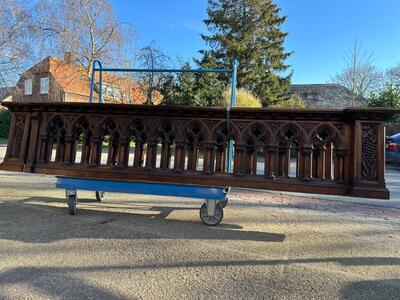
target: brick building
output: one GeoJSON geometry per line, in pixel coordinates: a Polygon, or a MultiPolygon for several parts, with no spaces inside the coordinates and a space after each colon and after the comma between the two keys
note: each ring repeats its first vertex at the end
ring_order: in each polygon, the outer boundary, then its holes
{"type": "MultiPolygon", "coordinates": [[[[16,91],[12,101],[21,101],[26,102],[30,101],[41,102],[89,102],[90,88],[90,80],[84,68],[73,61],[70,53],[66,53],[63,60],[50,56],[46,58],[23,73],[16,85],[16,91]]],[[[111,74],[103,73],[103,101],[106,103],[122,103],[141,104],[146,101],[144,87],[129,77],[124,77],[116,76],[111,74]]],[[[95,90],[94,94],[96,98],[98,95],[95,90]]],[[[98,71],[96,75],[98,81],[98,71]]]]}

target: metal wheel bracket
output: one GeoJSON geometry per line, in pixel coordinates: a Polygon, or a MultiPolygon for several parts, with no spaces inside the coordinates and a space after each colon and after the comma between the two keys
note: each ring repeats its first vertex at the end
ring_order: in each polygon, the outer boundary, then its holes
{"type": "Polygon", "coordinates": [[[107,193],[108,192],[100,191],[96,191],[95,194],[96,200],[100,202],[106,199],[107,193]]]}
{"type": "Polygon", "coordinates": [[[69,195],[70,196],[75,196],[77,199],[77,191],[75,190],[65,189],[65,195],[68,200],[69,195]]]}
{"type": "Polygon", "coordinates": [[[227,206],[228,202],[228,197],[227,197],[223,200],[218,201],[218,204],[223,208],[225,208],[227,206]]]}
{"type": "Polygon", "coordinates": [[[207,208],[207,212],[208,216],[214,216],[215,212],[215,209],[217,202],[216,200],[207,200],[205,201],[207,208]]]}
{"type": "Polygon", "coordinates": [[[76,209],[77,203],[77,195],[76,191],[72,190],[66,190],[66,200],[70,215],[75,215],[77,211],[77,207],[76,209]]]}

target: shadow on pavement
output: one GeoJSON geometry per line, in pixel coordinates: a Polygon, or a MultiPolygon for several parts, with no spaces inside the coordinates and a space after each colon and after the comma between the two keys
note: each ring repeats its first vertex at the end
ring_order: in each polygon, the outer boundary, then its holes
{"type": "Polygon", "coordinates": [[[374,280],[362,281],[356,282],[349,284],[342,289],[341,294],[341,298],[346,299],[364,300],[375,299],[400,299],[400,279],[393,279],[391,280],[374,280]]]}
{"type": "Polygon", "coordinates": [[[196,240],[200,239],[209,240],[240,240],[270,242],[282,242],[285,238],[284,234],[244,230],[239,225],[223,223],[216,227],[210,227],[203,225],[198,217],[198,208],[188,207],[152,206],[148,203],[139,201],[132,203],[122,202],[124,212],[120,212],[121,206],[107,206],[111,203],[103,203],[87,207],[93,200],[80,200],[86,203],[85,207],[78,208],[78,214],[74,216],[68,215],[66,206],[61,207],[48,204],[65,204],[61,199],[45,197],[32,197],[24,200],[0,203],[0,219],[2,223],[0,230],[0,239],[13,240],[36,243],[46,243],[65,239],[80,238],[103,239],[181,239],[196,240]],[[195,213],[199,221],[170,219],[166,218],[175,210],[186,210],[191,214],[195,213]],[[115,210],[110,212],[109,208],[115,210]]]}
{"type": "MultiPolygon", "coordinates": [[[[282,264],[309,263],[322,262],[335,262],[344,263],[348,265],[356,264],[357,265],[370,261],[367,265],[375,264],[373,265],[399,264],[400,258],[387,258],[364,257],[360,258],[336,258],[273,260],[215,261],[207,261],[185,262],[169,264],[157,264],[157,263],[137,265],[82,266],[72,267],[21,267],[9,270],[0,274],[0,287],[5,286],[11,286],[17,284],[27,284],[32,286],[49,297],[67,297],[71,299],[85,298],[87,296],[104,299],[126,299],[101,288],[92,285],[79,278],[79,274],[90,272],[101,272],[145,270],[157,269],[157,270],[177,268],[215,267],[224,266],[264,266],[282,264]]],[[[392,280],[376,280],[355,282],[349,284],[342,289],[342,299],[399,299],[400,289],[400,280],[394,279],[392,280]]]]}
{"type": "MultiPolygon", "coordinates": [[[[22,284],[33,288],[41,293],[41,296],[50,299],[127,299],[129,298],[119,296],[104,289],[86,282],[77,276],[75,277],[72,275],[77,275],[78,269],[67,273],[68,268],[24,267],[19,267],[0,274],[0,291],[2,286],[9,286],[22,284]]],[[[11,300],[12,295],[10,295],[11,300]]]]}

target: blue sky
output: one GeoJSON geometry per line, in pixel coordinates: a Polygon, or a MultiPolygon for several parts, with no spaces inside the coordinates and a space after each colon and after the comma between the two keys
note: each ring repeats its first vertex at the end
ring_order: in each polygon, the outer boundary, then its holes
{"type": "MultiPolygon", "coordinates": [[[[373,52],[377,67],[383,69],[400,63],[400,0],[277,0],[275,1],[282,10],[282,14],[289,16],[283,27],[289,34],[285,44],[287,50],[295,52],[288,61],[292,66],[294,72],[293,83],[323,83],[328,81],[331,75],[343,67],[343,55],[352,45],[356,39],[366,51],[373,52]]],[[[189,60],[193,57],[198,55],[197,51],[205,46],[199,34],[208,32],[202,21],[206,16],[206,0],[154,0],[142,1],[112,0],[115,11],[118,17],[135,25],[138,31],[138,44],[143,45],[155,41],[158,46],[171,56],[189,60]]]]}

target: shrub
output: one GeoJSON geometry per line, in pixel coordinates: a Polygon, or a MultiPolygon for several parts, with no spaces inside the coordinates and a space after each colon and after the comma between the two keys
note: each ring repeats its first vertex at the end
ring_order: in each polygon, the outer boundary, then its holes
{"type": "Polygon", "coordinates": [[[274,108],[306,108],[306,104],[305,100],[298,95],[297,94],[293,94],[289,99],[280,101],[270,105],[269,107],[274,108]]]}
{"type": "MultiPolygon", "coordinates": [[[[381,107],[396,108],[400,108],[400,83],[395,84],[388,84],[378,93],[372,93],[369,99],[368,104],[369,107],[381,107]]],[[[400,116],[393,116],[387,124],[387,135],[391,135],[400,131],[400,116]]]]}
{"type": "Polygon", "coordinates": [[[0,138],[8,138],[9,131],[10,127],[11,117],[11,112],[7,109],[5,107],[1,107],[0,105],[0,138]]]}
{"type": "MultiPolygon", "coordinates": [[[[261,100],[256,97],[249,91],[243,88],[241,88],[237,90],[236,95],[236,107],[262,107],[261,100]]],[[[231,90],[229,89],[224,91],[223,96],[226,105],[229,105],[231,100],[231,90]]]]}

